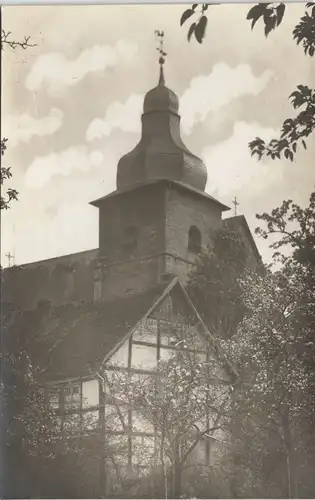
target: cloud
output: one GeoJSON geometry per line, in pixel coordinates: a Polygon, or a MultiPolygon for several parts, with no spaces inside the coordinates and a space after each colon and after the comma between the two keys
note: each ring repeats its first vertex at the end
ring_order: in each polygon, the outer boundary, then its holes
{"type": "MultiPolygon", "coordinates": [[[[205,121],[209,113],[218,111],[232,101],[249,94],[257,95],[265,88],[272,75],[272,71],[266,71],[258,78],[254,76],[249,65],[242,64],[233,69],[223,63],[216,65],[208,76],[201,75],[192,79],[189,87],[184,92],[180,99],[180,113],[182,117],[182,130],[184,134],[190,134],[197,123],[205,121]]],[[[133,94],[123,103],[115,102],[108,107],[104,118],[97,118],[92,121],[87,130],[86,135],[88,142],[109,135],[116,127],[124,132],[140,133],[141,128],[140,115],[141,117],[144,96],[133,94]]]]}
{"type": "Polygon", "coordinates": [[[10,143],[10,147],[13,147],[22,142],[29,142],[33,136],[37,136],[41,137],[54,134],[61,126],[63,121],[63,113],[58,109],[51,109],[48,116],[37,119],[27,114],[15,115],[10,115],[6,117],[3,127],[7,136],[9,137],[10,143]]]}
{"type": "Polygon", "coordinates": [[[256,158],[251,157],[248,147],[249,141],[258,136],[262,137],[267,140],[277,137],[279,131],[269,128],[265,128],[258,124],[251,124],[244,122],[237,122],[234,126],[233,133],[228,139],[213,146],[207,147],[203,150],[201,155],[207,166],[208,173],[207,192],[221,199],[223,197],[228,204],[236,192],[242,193],[241,195],[254,202],[257,195],[265,189],[267,194],[268,188],[271,184],[274,186],[281,182],[287,166],[285,162],[275,165],[275,162],[266,160],[258,162],[256,158]]]}
{"type": "Polygon", "coordinates": [[[188,89],[183,94],[180,100],[180,113],[182,117],[182,128],[184,133],[190,134],[194,126],[199,122],[205,121],[209,113],[216,111],[230,103],[232,101],[246,95],[258,95],[266,86],[272,76],[272,72],[268,70],[263,73],[260,77],[255,77],[250,66],[246,64],[240,64],[236,68],[232,68],[223,62],[215,65],[212,71],[209,75],[201,75],[193,78],[188,89]]]}
{"type": "Polygon", "coordinates": [[[99,166],[103,160],[103,154],[97,150],[90,152],[84,147],[73,147],[59,153],[54,153],[47,156],[37,157],[34,160],[28,168],[25,177],[25,182],[28,187],[37,189],[48,183],[53,176],[60,174],[67,176],[76,170],[80,170],[84,172],[89,171],[91,167],[99,166]]]}
{"type": "Polygon", "coordinates": [[[25,85],[28,90],[34,91],[45,87],[49,93],[54,94],[67,87],[76,85],[89,73],[113,67],[120,62],[128,61],[132,61],[137,52],[138,48],[135,44],[123,40],[118,42],[115,46],[105,45],[96,45],[81,52],[79,56],[73,60],[69,60],[61,53],[49,53],[39,56],[32,67],[26,78],[25,85]]]}
{"type": "Polygon", "coordinates": [[[113,102],[107,109],[104,119],[97,118],[92,121],[87,130],[86,137],[88,141],[100,138],[104,136],[109,136],[114,129],[119,129],[127,133],[138,133],[141,129],[141,120],[140,120],[143,104],[143,96],[134,94],[131,94],[125,103],[117,102],[113,102]]]}

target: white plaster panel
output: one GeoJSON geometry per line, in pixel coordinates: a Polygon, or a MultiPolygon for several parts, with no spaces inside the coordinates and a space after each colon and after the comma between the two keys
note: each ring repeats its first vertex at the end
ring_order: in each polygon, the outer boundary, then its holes
{"type": "Polygon", "coordinates": [[[117,366],[117,365],[125,367],[129,366],[128,365],[128,353],[129,339],[127,339],[124,343],[113,355],[108,361],[108,364],[117,366]]]}
{"type": "Polygon", "coordinates": [[[132,344],[132,368],[152,369],[156,367],[157,363],[157,351],[156,347],[152,347],[132,344]]]}
{"type": "Polygon", "coordinates": [[[96,406],[99,404],[99,384],[98,380],[91,380],[89,381],[83,381],[82,386],[82,401],[83,407],[96,406]]]}

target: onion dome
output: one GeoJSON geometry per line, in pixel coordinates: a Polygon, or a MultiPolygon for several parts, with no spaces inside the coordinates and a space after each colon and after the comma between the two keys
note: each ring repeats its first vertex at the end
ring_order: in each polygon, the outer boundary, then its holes
{"type": "Polygon", "coordinates": [[[135,148],[120,159],[117,171],[117,189],[120,190],[153,180],[164,179],[182,183],[204,192],[207,180],[207,170],[202,160],[189,151],[182,141],[180,133],[179,99],[175,93],[165,86],[164,72],[163,68],[164,62],[164,57],[160,57],[160,72],[158,85],[147,93],[144,99],[142,122],[142,135],[140,141],[135,148]]]}

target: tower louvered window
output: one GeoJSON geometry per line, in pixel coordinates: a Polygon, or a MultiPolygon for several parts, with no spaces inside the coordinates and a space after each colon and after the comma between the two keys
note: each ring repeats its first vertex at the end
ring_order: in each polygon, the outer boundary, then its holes
{"type": "Polygon", "coordinates": [[[196,253],[200,253],[201,249],[201,233],[199,229],[195,226],[191,226],[189,230],[188,239],[188,248],[189,252],[196,253]]]}

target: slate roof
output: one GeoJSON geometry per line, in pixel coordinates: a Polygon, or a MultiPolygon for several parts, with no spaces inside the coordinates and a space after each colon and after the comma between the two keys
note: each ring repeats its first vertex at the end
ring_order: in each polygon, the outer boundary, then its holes
{"type": "Polygon", "coordinates": [[[256,257],[258,262],[262,261],[261,260],[261,256],[258,249],[252,234],[249,228],[248,224],[244,215],[238,215],[236,216],[230,217],[223,220],[224,223],[226,227],[232,230],[236,230],[237,231],[240,226],[243,226],[244,230],[247,235],[249,242],[256,257]]]}
{"type": "Polygon", "coordinates": [[[116,190],[94,201],[90,202],[90,204],[98,208],[103,201],[103,200],[122,195],[122,194],[136,190],[141,190],[143,189],[147,190],[149,186],[162,185],[166,185],[170,187],[188,192],[195,195],[200,196],[213,202],[219,206],[222,211],[226,211],[230,210],[230,208],[213,197],[207,193],[184,183],[177,181],[173,181],[169,179],[152,179],[145,182],[140,182],[129,187],[122,189],[116,190]]]}
{"type": "Polygon", "coordinates": [[[44,368],[46,378],[57,381],[62,379],[73,378],[86,375],[91,372],[98,370],[105,357],[128,333],[143,317],[160,297],[171,282],[165,282],[140,294],[132,295],[102,303],[88,302],[77,304],[69,304],[51,308],[47,303],[42,303],[37,309],[19,312],[2,312],[2,328],[11,335],[15,335],[30,355],[33,363],[44,368]]]}

